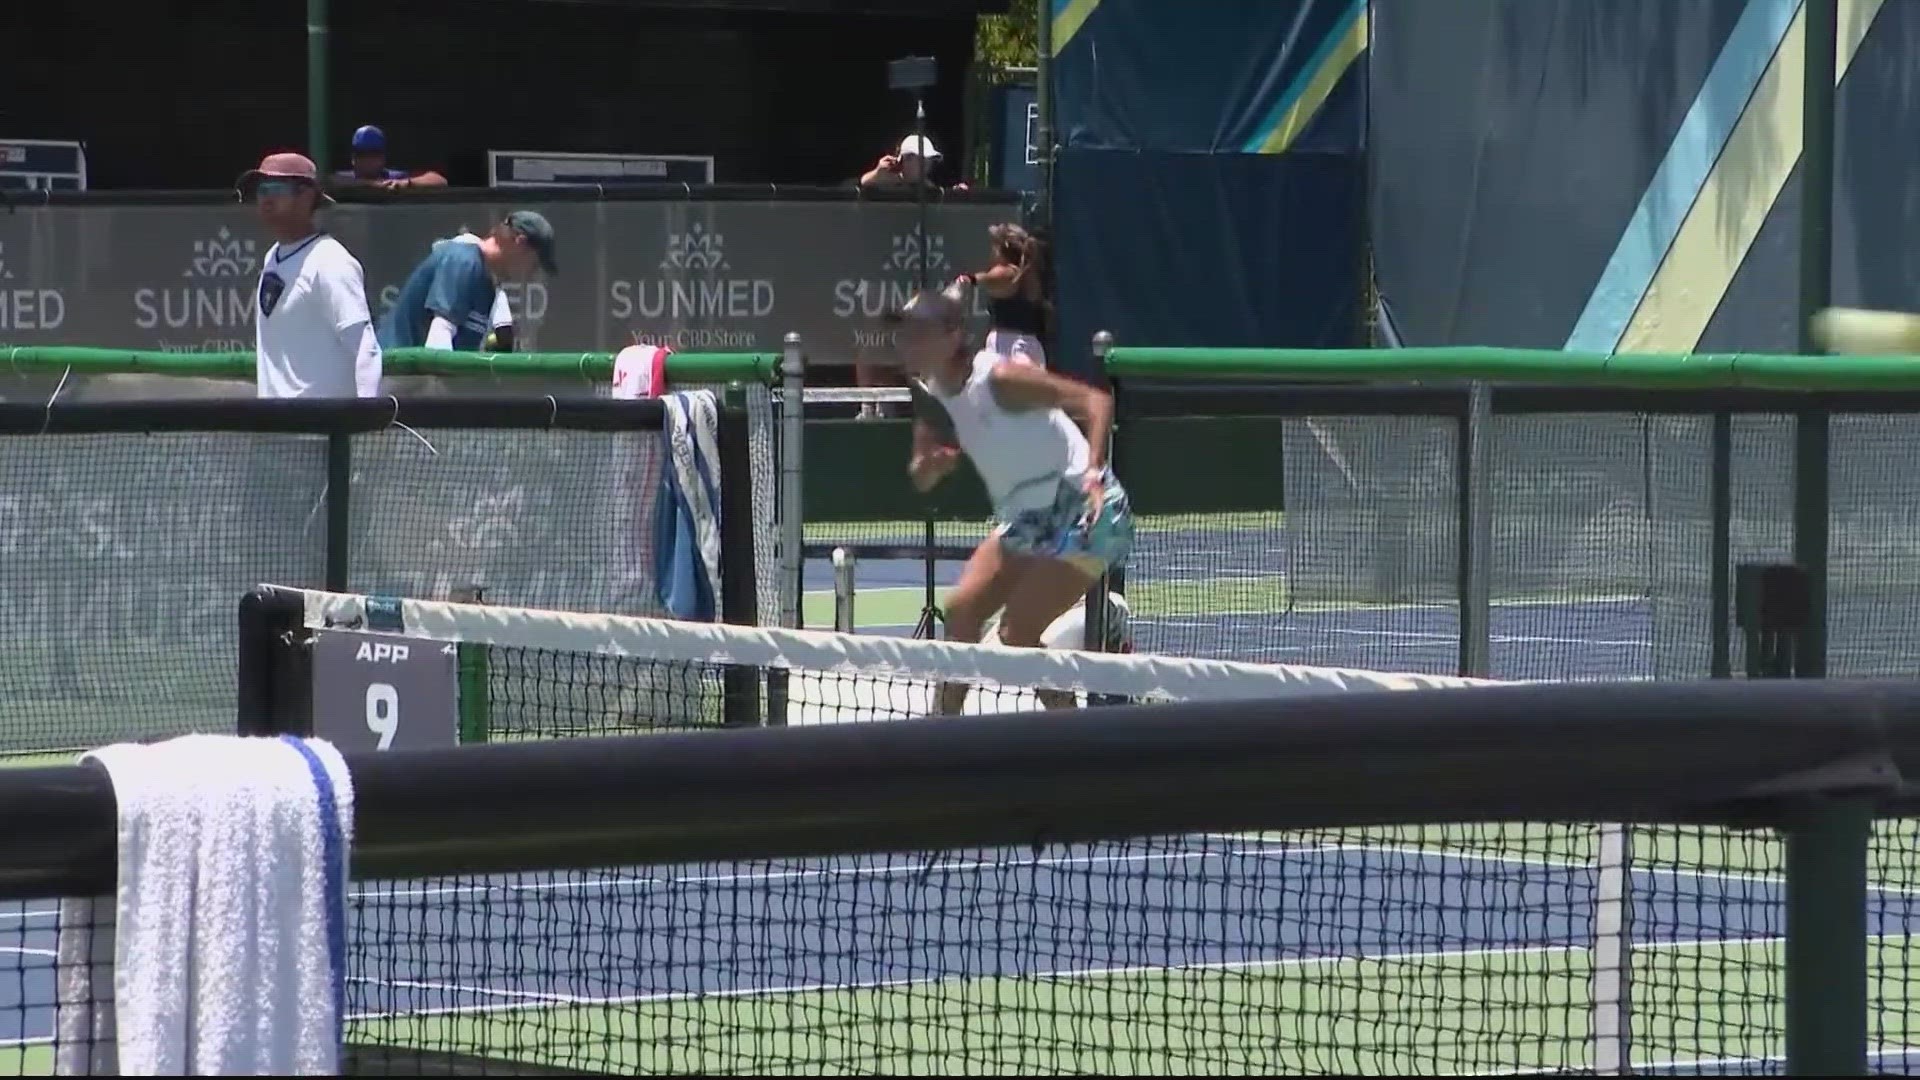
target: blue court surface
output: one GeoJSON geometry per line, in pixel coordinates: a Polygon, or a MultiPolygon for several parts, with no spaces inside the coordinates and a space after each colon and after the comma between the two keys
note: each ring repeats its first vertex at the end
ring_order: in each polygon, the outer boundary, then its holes
{"type": "MultiPolygon", "coordinates": [[[[1170,576],[1130,582],[1136,651],[1218,659],[1447,674],[1460,670],[1459,617],[1452,605],[1304,605],[1288,610],[1282,577],[1240,578],[1170,576]],[[1260,610],[1234,610],[1243,604],[1260,610]]],[[[1490,610],[1489,672],[1496,679],[1595,679],[1650,678],[1657,672],[1653,606],[1645,597],[1497,601],[1490,610]]],[[[870,560],[857,563],[855,582],[856,630],[868,633],[910,635],[924,606],[924,563],[907,560],[870,560]]],[[[832,626],[833,576],[828,560],[810,560],[805,567],[809,627],[832,626]]],[[[941,590],[956,584],[962,565],[956,562],[936,562],[934,579],[941,590]]]]}
{"type": "MultiPolygon", "coordinates": [[[[1597,871],[1570,853],[1590,830],[1513,827],[1501,833],[1406,829],[1288,836],[1218,836],[1044,849],[751,864],[356,886],[349,1005],[358,1037],[600,1070],[787,1068],[808,1060],[966,1072],[1025,1063],[1109,1071],[1186,1069],[1491,1071],[1578,1068],[1589,1062],[1597,871]],[[1009,1058],[1016,1028],[1026,1049],[1009,1058]],[[807,1049],[786,1036],[810,1031],[807,1049]]],[[[1711,1074],[1779,1072],[1781,967],[1782,886],[1755,840],[1697,831],[1660,845],[1670,859],[1635,870],[1631,882],[1633,1032],[1641,1071],[1711,1074]]],[[[50,1059],[55,931],[51,904],[0,909],[0,988],[0,1065],[11,1045],[29,1067],[50,1059]]],[[[1883,1070],[1920,1066],[1920,1052],[1904,1045],[1905,987],[1920,893],[1887,888],[1869,896],[1883,1070]]]]}

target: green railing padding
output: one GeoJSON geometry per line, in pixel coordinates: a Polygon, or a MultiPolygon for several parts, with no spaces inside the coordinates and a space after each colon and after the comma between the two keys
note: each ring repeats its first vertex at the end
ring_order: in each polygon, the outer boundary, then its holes
{"type": "Polygon", "coordinates": [[[1107,355],[1106,370],[1110,376],[1195,381],[1218,379],[1375,382],[1477,381],[1502,383],[1686,389],[1735,388],[1812,391],[1920,389],[1920,356],[1814,356],[1735,353],[1713,354],[1604,354],[1489,347],[1318,350],[1116,347],[1107,355]]]}
{"type": "MultiPolygon", "coordinates": [[[[253,352],[185,353],[64,346],[0,347],[0,374],[94,375],[131,374],[251,380],[256,375],[253,352]]],[[[387,375],[498,378],[574,378],[603,384],[611,380],[613,353],[482,353],[398,348],[384,353],[384,370],[387,375]]],[[[773,382],[777,377],[779,357],[771,353],[670,353],[667,363],[668,379],[674,383],[773,382]]]]}

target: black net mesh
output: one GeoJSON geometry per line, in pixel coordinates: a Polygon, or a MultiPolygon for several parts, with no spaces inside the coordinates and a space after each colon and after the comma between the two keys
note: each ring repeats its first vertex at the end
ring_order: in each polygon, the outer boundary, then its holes
{"type": "MultiPolygon", "coordinates": [[[[198,732],[232,732],[235,725],[235,602],[244,591],[263,582],[319,588],[327,566],[329,436],[217,432],[5,436],[6,469],[0,470],[0,589],[8,603],[0,628],[0,700],[9,716],[0,727],[0,761],[66,760],[75,749],[198,732]]],[[[658,431],[423,429],[398,426],[349,438],[349,585],[387,594],[445,598],[476,587],[487,600],[574,610],[657,614],[655,513],[662,456],[658,431]]],[[[722,562],[749,557],[748,537],[772,532],[721,518],[714,533],[722,562]]],[[[777,596],[776,581],[768,575],[763,590],[777,596]]]]}
{"type": "MultiPolygon", "coordinates": [[[[382,1071],[408,1072],[449,1055],[469,1070],[511,1073],[521,1064],[600,1072],[821,1073],[1464,1073],[1591,1070],[1618,1054],[1642,1073],[1778,1073],[1784,1048],[1780,845],[1761,834],[1710,829],[1510,824],[1144,838],[1100,844],[363,884],[355,891],[351,1040],[383,1049],[382,1071]]],[[[1904,919],[1911,866],[1881,866],[1874,893],[1876,1033],[1901,1062],[1907,946],[1885,920],[1904,919]]]]}
{"type": "Polygon", "coordinates": [[[478,587],[489,602],[579,610],[654,615],[662,610],[654,589],[655,516],[661,455],[658,432],[391,430],[355,438],[353,452],[353,524],[351,588],[388,594],[445,599],[457,590],[478,587]]]}
{"type": "Polygon", "coordinates": [[[1913,416],[1842,416],[1831,422],[1831,496],[1828,671],[1835,676],[1912,676],[1920,672],[1920,566],[1920,480],[1908,466],[1916,420],[1913,416]]]}
{"type": "Polygon", "coordinates": [[[7,465],[0,469],[0,589],[7,617],[0,619],[0,702],[8,713],[0,729],[0,756],[13,757],[89,747],[123,739],[233,730],[234,718],[235,596],[263,580],[319,585],[323,567],[324,438],[211,432],[184,434],[24,435],[0,437],[7,465]]]}
{"type": "MultiPolygon", "coordinates": [[[[1443,673],[1461,670],[1463,535],[1462,421],[1455,416],[1327,415],[1212,418],[1241,425],[1243,443],[1282,448],[1276,467],[1180,469],[1175,496],[1243,507],[1216,511],[1166,511],[1167,480],[1136,485],[1139,538],[1125,577],[1138,649],[1214,657],[1443,673]]],[[[1694,402],[1690,413],[1591,412],[1501,413],[1485,421],[1482,477],[1489,504],[1487,565],[1489,676],[1502,679],[1702,678],[1716,673],[1716,618],[1732,673],[1746,667],[1730,595],[1715,606],[1712,551],[1718,522],[1712,487],[1717,426],[1727,443],[1727,581],[1737,564],[1792,561],[1796,487],[1794,417],[1777,413],[1728,411],[1721,419],[1694,402]]],[[[1907,633],[1913,608],[1913,483],[1884,463],[1901,458],[1911,420],[1903,416],[1840,415],[1833,420],[1829,671],[1837,675],[1906,675],[1920,665],[1907,633]]],[[[1158,469],[1147,462],[1193,460],[1193,432],[1183,421],[1154,416],[1121,424],[1122,474],[1139,475],[1158,469]]],[[[1314,388],[1293,388],[1310,403],[1314,388]]]]}

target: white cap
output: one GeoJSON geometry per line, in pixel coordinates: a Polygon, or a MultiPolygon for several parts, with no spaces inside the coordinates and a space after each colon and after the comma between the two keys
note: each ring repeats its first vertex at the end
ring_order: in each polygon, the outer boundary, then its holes
{"type": "Polygon", "coordinates": [[[920,156],[930,161],[940,160],[942,156],[930,139],[917,135],[909,135],[900,142],[896,157],[920,156]]]}

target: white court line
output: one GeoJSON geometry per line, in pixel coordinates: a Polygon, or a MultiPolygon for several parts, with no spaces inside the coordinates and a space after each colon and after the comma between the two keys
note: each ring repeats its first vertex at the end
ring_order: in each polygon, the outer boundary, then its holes
{"type": "MultiPolygon", "coordinates": [[[[1723,1068],[1746,1065],[1784,1064],[1786,1059],[1782,1054],[1756,1057],[1728,1057],[1689,1059],[1671,1059],[1655,1061],[1635,1061],[1630,1064],[1633,1071],[1723,1068]]],[[[1531,1067],[1522,1069],[1503,1069],[1494,1073],[1444,1073],[1438,1075],[1451,1076],[1469,1076],[1554,1075],[1567,1073],[1570,1067],[1531,1067]]],[[[1920,1047],[1895,1046],[1868,1051],[1867,1058],[1871,1061],[1899,1057],[1920,1053],[1920,1047]]]]}
{"type": "Polygon", "coordinates": [[[472,987],[461,984],[432,981],[379,979],[360,977],[349,977],[347,981],[352,983],[396,988],[441,991],[471,995],[508,998],[544,1004],[568,1004],[575,1000],[564,995],[559,995],[500,989],[488,987],[472,987]]]}
{"type": "MultiPolygon", "coordinates": [[[[1392,964],[1439,960],[1466,960],[1482,958],[1559,955],[1590,951],[1587,945],[1544,946],[1417,951],[1366,955],[1297,957],[1277,960],[1222,961],[1204,963],[1067,969],[1039,972],[1013,972],[1004,975],[953,973],[917,978],[840,983],[797,984],[704,991],[679,991],[632,995],[567,997],[562,1002],[516,1004],[503,1007],[455,1006],[391,1013],[352,1014],[348,1020],[518,1012],[560,1004],[608,1007],[820,993],[897,989],[951,982],[1005,978],[1031,981],[1115,978],[1188,972],[1252,972],[1368,964],[1392,964]]],[[[1773,944],[1783,940],[1777,937],[1682,940],[1642,944],[1641,950],[1714,949],[1773,944]]]]}
{"type": "Polygon", "coordinates": [[[48,908],[46,909],[30,909],[19,911],[0,912],[0,923],[9,922],[22,922],[44,918],[56,918],[58,914],[58,908],[48,908]]]}
{"type": "Polygon", "coordinates": [[[57,957],[56,950],[32,948],[0,946],[0,954],[48,957],[57,957]]]}
{"type": "MultiPolygon", "coordinates": [[[[1324,844],[1288,851],[1382,853],[1489,863],[1507,863],[1557,869],[1598,870],[1595,864],[1576,860],[1531,856],[1506,855],[1399,844],[1324,844]]],[[[1745,881],[1785,887],[1785,874],[1708,870],[1659,865],[1635,864],[1631,872],[1659,876],[1745,881]]],[[[1286,845],[1286,840],[1265,837],[1255,834],[1205,834],[1212,837],[1237,839],[1244,843],[1286,845]]],[[[1892,896],[1920,896],[1920,887],[1884,886],[1870,884],[1869,892],[1892,896]]]]}
{"type": "MultiPolygon", "coordinates": [[[[1628,647],[1652,647],[1651,641],[1596,639],[1539,635],[1518,635],[1496,634],[1488,638],[1493,643],[1590,645],[1628,647]]],[[[1459,640],[1458,632],[1450,633],[1395,630],[1367,630],[1337,627],[1311,627],[1310,632],[1354,636],[1444,642],[1453,643],[1459,640]]],[[[1214,628],[1213,620],[1223,617],[1218,615],[1158,618],[1138,614],[1133,617],[1134,624],[1184,628],[1214,628]]]]}
{"type": "MultiPolygon", "coordinates": [[[[506,883],[410,889],[381,889],[355,890],[349,894],[355,899],[414,898],[453,895],[484,895],[519,892],[579,892],[612,891],[629,887],[647,889],[682,885],[793,882],[855,878],[915,877],[929,872],[926,856],[903,853],[893,856],[901,861],[885,865],[677,877],[627,877],[589,881],[549,882],[526,884],[506,883]]],[[[931,868],[934,873],[977,873],[1008,869],[1187,862],[1228,857],[1272,858],[1299,853],[1225,849],[1129,855],[1007,859],[1003,860],[935,861],[931,868]]]]}
{"type": "MultiPolygon", "coordinates": [[[[963,874],[1035,868],[1179,863],[1228,858],[1282,858],[1334,853],[1387,854],[1480,863],[1503,863],[1569,870],[1594,870],[1593,864],[1569,859],[1474,852],[1405,844],[1334,843],[1295,845],[1284,839],[1256,834],[1207,833],[1198,835],[1242,845],[1217,849],[1103,856],[1071,856],[934,862],[932,871],[945,874],[963,874]]],[[[925,856],[900,852],[892,858],[903,860],[882,865],[676,877],[622,877],[583,881],[487,884],[403,889],[364,889],[351,892],[352,898],[369,900],[518,893],[579,893],[672,887],[678,885],[732,884],[737,885],[917,876],[929,872],[925,856]]],[[[1742,881],[1784,886],[1784,875],[1638,864],[1633,871],[1647,875],[1742,881]]],[[[1920,888],[1873,885],[1869,891],[1889,896],[1920,896],[1920,888]]]]}

